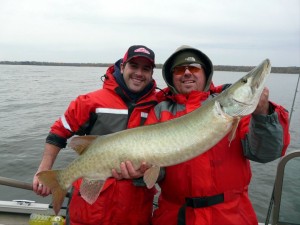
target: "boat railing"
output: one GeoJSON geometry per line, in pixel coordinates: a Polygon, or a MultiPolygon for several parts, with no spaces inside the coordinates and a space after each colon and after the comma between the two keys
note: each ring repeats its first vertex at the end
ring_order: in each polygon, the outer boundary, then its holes
{"type": "Polygon", "coordinates": [[[270,212],[272,211],[272,225],[300,225],[300,151],[296,151],[288,154],[283,157],[278,163],[273,192],[272,197],[270,204],[269,210],[265,224],[269,224],[270,212]],[[273,205],[273,212],[272,210],[273,205]]]}

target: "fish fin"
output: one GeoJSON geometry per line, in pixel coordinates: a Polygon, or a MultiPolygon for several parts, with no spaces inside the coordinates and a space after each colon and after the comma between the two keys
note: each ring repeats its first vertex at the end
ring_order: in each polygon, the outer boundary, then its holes
{"type": "Polygon", "coordinates": [[[56,215],[58,215],[64,200],[67,193],[67,192],[68,191],[61,187],[61,186],[57,178],[57,173],[60,171],[56,170],[49,170],[47,171],[43,171],[38,173],[37,176],[40,182],[51,189],[52,197],[52,201],[54,211],[56,215]]]}
{"type": "Polygon", "coordinates": [[[83,180],[80,187],[80,192],[83,199],[90,204],[93,204],[97,199],[101,191],[103,185],[105,181],[101,180],[91,180],[83,179],[83,180]]]}
{"type": "Polygon", "coordinates": [[[238,127],[238,125],[240,121],[241,118],[239,117],[235,117],[233,121],[233,127],[230,133],[229,134],[228,138],[229,140],[229,147],[232,141],[235,137],[236,135],[236,131],[238,127]]]}
{"type": "Polygon", "coordinates": [[[72,138],[69,144],[69,147],[76,151],[79,155],[83,154],[90,144],[99,136],[95,135],[88,135],[86,136],[77,136],[72,138]]]}
{"type": "Polygon", "coordinates": [[[160,170],[160,167],[156,166],[152,166],[152,167],[145,171],[144,176],[144,182],[145,182],[148,189],[152,188],[155,184],[158,178],[160,170]]]}

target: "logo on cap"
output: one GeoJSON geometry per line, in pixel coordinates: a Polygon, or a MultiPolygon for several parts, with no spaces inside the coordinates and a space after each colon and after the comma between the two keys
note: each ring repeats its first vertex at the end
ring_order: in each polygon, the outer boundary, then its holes
{"type": "Polygon", "coordinates": [[[139,52],[147,54],[151,55],[150,54],[150,53],[147,49],[140,47],[142,48],[139,48],[133,51],[135,52],[139,52]]]}
{"type": "Polygon", "coordinates": [[[185,57],[185,61],[190,61],[195,62],[197,60],[193,57],[187,57],[186,59],[185,57]]]}

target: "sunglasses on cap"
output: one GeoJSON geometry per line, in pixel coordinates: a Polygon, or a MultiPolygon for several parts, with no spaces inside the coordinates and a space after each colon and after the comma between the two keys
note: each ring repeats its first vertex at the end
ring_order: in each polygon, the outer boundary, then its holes
{"type": "Polygon", "coordinates": [[[200,71],[202,68],[201,64],[188,64],[190,65],[186,65],[178,66],[174,67],[172,71],[174,75],[183,75],[187,69],[192,73],[196,73],[200,71]]]}

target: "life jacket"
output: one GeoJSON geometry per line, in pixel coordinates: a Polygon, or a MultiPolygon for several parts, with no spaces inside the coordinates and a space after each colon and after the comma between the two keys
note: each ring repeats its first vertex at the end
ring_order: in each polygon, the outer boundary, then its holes
{"type": "MultiPolygon", "coordinates": [[[[249,160],[244,157],[241,141],[246,135],[251,116],[247,116],[242,118],[238,126],[234,139],[230,143],[229,136],[225,137],[217,144],[208,151],[195,158],[183,163],[165,168],[165,178],[158,183],[161,188],[158,204],[158,208],[154,212],[152,220],[152,225],[164,225],[187,224],[224,225],[228,224],[233,225],[237,225],[258,224],[256,216],[248,195],[248,187],[251,177],[251,172],[249,160]]],[[[149,115],[146,123],[149,124],[166,121],[186,114],[201,106],[201,104],[216,92],[220,92],[224,88],[211,86],[210,92],[203,92],[193,91],[188,95],[177,94],[166,97],[165,93],[170,93],[168,87],[159,96],[161,100],[164,94],[165,101],[159,103],[149,115]]],[[[283,155],[287,145],[284,146],[283,155]]]]}
{"type": "MultiPolygon", "coordinates": [[[[106,73],[103,88],[94,92],[82,95],[72,102],[63,116],[53,125],[50,132],[64,138],[68,138],[74,134],[81,135],[89,134],[94,135],[103,135],[112,133],[126,129],[143,125],[148,115],[149,110],[157,103],[155,95],[155,89],[156,85],[154,80],[151,89],[136,102],[132,102],[117,83],[113,74],[118,68],[118,64],[109,67],[106,73]]],[[[106,181],[96,202],[91,205],[84,200],[80,194],[80,186],[82,179],[77,180],[73,184],[73,193],[70,202],[67,216],[70,220],[70,225],[93,225],[97,224],[106,225],[118,224],[135,225],[143,225],[150,224],[151,221],[153,198],[156,192],[156,188],[148,189],[144,186],[135,186],[132,180],[124,180],[118,181],[113,178],[108,178],[106,181]]]]}

